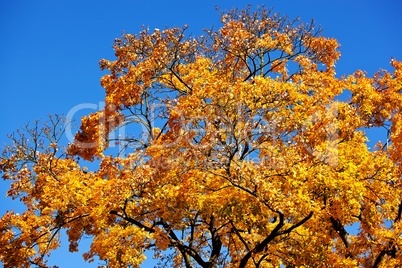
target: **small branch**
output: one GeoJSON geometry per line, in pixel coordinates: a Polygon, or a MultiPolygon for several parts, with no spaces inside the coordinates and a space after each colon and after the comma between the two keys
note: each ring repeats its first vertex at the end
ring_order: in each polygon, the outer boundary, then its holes
{"type": "Polygon", "coordinates": [[[209,267],[208,263],[204,261],[198,253],[192,248],[183,244],[179,239],[174,232],[166,222],[162,221],[160,223],[164,228],[170,237],[170,241],[172,245],[176,247],[180,251],[183,256],[183,257],[186,262],[186,267],[192,267],[189,258],[190,255],[201,267],[209,267]]]}
{"type": "Polygon", "coordinates": [[[114,210],[112,210],[109,212],[111,215],[115,215],[120,217],[128,222],[133,224],[140,228],[145,230],[146,231],[150,233],[154,233],[155,231],[154,229],[149,227],[134,219],[130,217],[125,216],[114,210]]]}
{"type": "Polygon", "coordinates": [[[230,223],[235,233],[239,239],[245,247],[248,250],[246,251],[251,251],[251,250],[248,245],[247,243],[241,235],[239,231],[235,226],[232,221],[230,223]]]}
{"type": "Polygon", "coordinates": [[[395,222],[396,222],[400,220],[401,220],[402,212],[402,201],[401,201],[398,207],[398,213],[394,221],[395,222]]]}
{"type": "Polygon", "coordinates": [[[375,260],[374,265],[373,263],[373,268],[378,268],[384,256],[387,255],[393,258],[397,257],[396,256],[397,248],[394,244],[391,243],[388,247],[382,250],[381,251],[375,260]]]}
{"type": "Polygon", "coordinates": [[[296,224],[292,226],[286,230],[280,233],[283,234],[287,234],[291,232],[293,230],[302,225],[306,222],[312,217],[313,213],[313,211],[311,211],[306,217],[296,224]]]}

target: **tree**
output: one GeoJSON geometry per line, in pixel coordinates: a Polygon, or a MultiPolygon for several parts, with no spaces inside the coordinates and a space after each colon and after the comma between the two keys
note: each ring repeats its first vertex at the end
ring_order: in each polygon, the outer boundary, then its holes
{"type": "Polygon", "coordinates": [[[206,35],[196,38],[185,36],[185,27],[151,32],[145,29],[138,35],[125,34],[114,42],[115,61],[101,60],[100,67],[109,72],[100,80],[106,92],[104,110],[84,116],[73,143],[64,149],[61,141],[66,127],[62,117],[54,116],[43,127],[38,123],[12,135],[12,144],[5,149],[0,164],[3,178],[12,181],[8,196],[21,199],[27,208],[23,213],[7,212],[0,220],[0,259],[6,267],[46,267],[46,255],[59,246],[60,230],[67,230],[70,251],[77,251],[82,236],[92,237],[91,249],[83,256],[88,262],[98,257],[110,267],[137,267],[151,251],[162,266],[189,267],[355,267],[394,267],[402,265],[401,240],[402,104],[402,63],[392,59],[393,73],[381,71],[369,78],[362,70],[344,77],[336,77],[335,64],[340,55],[337,40],[320,36],[321,31],[312,23],[306,24],[277,15],[263,8],[253,12],[250,8],[222,13],[220,30],[206,30],[206,35]],[[375,127],[386,128],[387,139],[373,148],[368,147],[366,130],[375,127]],[[120,136],[114,135],[119,128],[132,133],[120,136]],[[88,161],[92,162],[90,170],[83,166],[88,161]]]}

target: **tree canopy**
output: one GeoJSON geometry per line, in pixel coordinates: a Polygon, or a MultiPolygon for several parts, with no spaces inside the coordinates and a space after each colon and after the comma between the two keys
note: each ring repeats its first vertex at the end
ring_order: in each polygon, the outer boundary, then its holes
{"type": "Polygon", "coordinates": [[[12,181],[8,196],[22,201],[26,207],[22,214],[10,210],[0,218],[0,261],[7,267],[46,267],[48,255],[60,246],[60,233],[66,229],[70,251],[77,251],[83,237],[92,237],[90,248],[82,257],[90,262],[99,257],[109,267],[139,267],[146,257],[158,259],[160,266],[185,267],[387,267],[402,266],[402,204],[401,200],[402,144],[402,63],[391,59],[393,72],[381,70],[370,78],[361,70],[342,77],[336,76],[335,65],[340,56],[339,45],[335,39],[323,37],[314,24],[289,19],[263,8],[254,11],[250,8],[222,13],[220,29],[205,30],[205,35],[197,37],[187,36],[185,27],[150,31],[146,28],[137,35],[125,34],[114,42],[115,60],[100,60],[100,67],[108,72],[100,79],[105,91],[105,108],[82,118],[80,128],[71,144],[65,147],[62,141],[68,122],[56,115],[44,124],[34,124],[12,135],[12,141],[0,158],[0,168],[3,178],[12,181]],[[369,149],[367,131],[371,128],[384,128],[387,138],[369,149]]]}

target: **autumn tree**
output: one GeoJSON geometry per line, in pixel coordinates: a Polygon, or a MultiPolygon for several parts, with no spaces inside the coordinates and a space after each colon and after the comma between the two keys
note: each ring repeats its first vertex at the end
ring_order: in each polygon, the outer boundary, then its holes
{"type": "Polygon", "coordinates": [[[335,65],[340,56],[339,45],[335,39],[323,37],[314,24],[291,20],[263,8],[255,11],[250,8],[222,13],[220,29],[206,31],[204,35],[196,38],[186,35],[186,27],[151,31],[145,29],[137,35],[125,34],[114,42],[115,60],[100,60],[100,67],[108,72],[101,80],[106,93],[104,110],[84,116],[73,143],[64,148],[62,140],[66,125],[61,117],[53,117],[43,126],[36,124],[11,136],[12,144],[6,148],[0,163],[3,178],[12,181],[8,196],[22,201],[27,209],[21,214],[9,210],[0,220],[0,259],[5,267],[46,267],[46,256],[59,247],[60,231],[67,230],[70,251],[77,251],[82,237],[92,237],[90,248],[83,258],[91,263],[97,257],[109,267],[139,267],[146,257],[158,259],[160,266],[187,267],[345,267],[402,267],[402,205],[401,201],[402,143],[402,63],[392,59],[393,72],[381,71],[369,78],[362,70],[343,77],[336,76],[335,65]],[[366,129],[383,127],[388,137],[373,148],[368,147],[366,129]],[[116,131],[123,128],[125,135],[116,136],[116,131]],[[83,165],[91,162],[90,169],[83,165]]]}

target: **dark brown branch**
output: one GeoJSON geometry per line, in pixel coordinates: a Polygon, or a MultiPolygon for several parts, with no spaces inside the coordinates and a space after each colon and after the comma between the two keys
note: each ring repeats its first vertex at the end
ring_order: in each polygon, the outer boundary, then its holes
{"type": "Polygon", "coordinates": [[[262,262],[263,262],[268,255],[269,254],[264,254],[256,264],[256,267],[260,267],[262,262]]]}
{"type": "Polygon", "coordinates": [[[253,254],[262,252],[268,245],[272,240],[281,235],[290,233],[293,230],[300,226],[306,222],[312,217],[313,213],[314,212],[311,212],[299,222],[293,225],[289,228],[281,232],[280,233],[280,229],[284,226],[284,215],[281,211],[276,211],[276,212],[279,216],[279,222],[271,232],[263,241],[256,245],[254,249],[246,254],[241,261],[239,267],[246,267],[248,261],[252,256],[253,254]]]}
{"type": "MultiPolygon", "coordinates": [[[[172,69],[174,68],[170,68],[167,66],[174,76],[175,77],[179,80],[179,82],[183,85],[188,89],[190,93],[192,93],[192,89],[187,83],[183,81],[181,77],[172,69]]],[[[185,94],[185,92],[181,91],[182,90],[177,89],[181,94],[185,94]]],[[[172,84],[173,86],[173,83],[172,84]]]]}
{"type": "Polygon", "coordinates": [[[382,259],[386,254],[386,251],[382,250],[375,260],[375,261],[372,267],[375,268],[379,267],[379,265],[382,259]]]}
{"type": "MultiPolygon", "coordinates": [[[[233,223],[234,222],[230,222],[230,223],[232,227],[235,232],[235,233],[239,239],[245,247],[248,252],[252,251],[251,250],[249,247],[249,246],[242,236],[241,236],[240,232],[237,228],[233,223]]],[[[254,263],[256,264],[254,260],[253,258],[254,263]]]]}
{"type": "Polygon", "coordinates": [[[192,267],[190,258],[189,254],[184,253],[184,255],[182,251],[182,253],[185,265],[186,268],[190,268],[192,267]]]}
{"type": "Polygon", "coordinates": [[[150,233],[154,233],[156,231],[153,228],[149,227],[134,219],[130,217],[125,216],[114,210],[112,210],[109,212],[111,215],[115,215],[120,217],[128,222],[133,224],[140,228],[145,230],[146,231],[150,233]]]}
{"type": "Polygon", "coordinates": [[[401,201],[398,207],[398,213],[394,221],[395,222],[396,222],[400,220],[401,220],[402,212],[402,201],[401,201]]]}
{"type": "Polygon", "coordinates": [[[242,268],[246,267],[247,263],[252,256],[253,254],[258,253],[264,250],[269,243],[276,237],[279,235],[279,231],[284,225],[284,214],[278,211],[277,212],[279,215],[279,222],[267,237],[261,242],[256,245],[254,249],[248,252],[241,260],[238,268],[242,268]]]}
{"type": "Polygon", "coordinates": [[[230,223],[232,227],[232,228],[239,239],[245,247],[248,250],[246,251],[251,251],[251,250],[248,245],[247,243],[241,235],[239,231],[233,223],[232,220],[230,223]]]}
{"type": "Polygon", "coordinates": [[[212,250],[210,256],[210,257],[207,263],[210,266],[208,267],[213,267],[217,260],[220,254],[222,246],[222,242],[219,235],[217,234],[217,230],[215,226],[215,217],[212,215],[210,219],[209,227],[209,231],[211,235],[212,245],[212,250]]]}
{"type": "Polygon", "coordinates": [[[335,219],[335,218],[331,216],[330,219],[332,226],[337,233],[338,233],[346,248],[350,247],[349,242],[347,239],[348,233],[345,229],[341,222],[340,223],[339,219],[335,219]]]}
{"type": "Polygon", "coordinates": [[[242,160],[246,157],[249,150],[249,145],[247,141],[244,143],[244,148],[239,159],[242,160]]]}
{"type": "Polygon", "coordinates": [[[186,264],[186,267],[188,268],[192,267],[190,262],[189,260],[189,256],[191,256],[201,267],[205,267],[205,268],[209,267],[208,263],[204,261],[198,253],[192,248],[181,243],[179,238],[178,238],[174,232],[166,222],[162,221],[160,221],[160,223],[168,234],[169,235],[171,244],[176,247],[181,253],[182,254],[186,264]]]}
{"type": "Polygon", "coordinates": [[[394,244],[389,244],[391,245],[381,251],[375,260],[373,266],[373,268],[378,268],[384,256],[387,255],[393,258],[397,257],[396,256],[397,248],[394,244]]]}
{"type": "Polygon", "coordinates": [[[306,217],[299,222],[292,226],[286,230],[284,230],[284,231],[280,233],[283,234],[287,234],[291,232],[293,230],[302,225],[306,222],[312,217],[313,213],[312,210],[306,217]]]}

